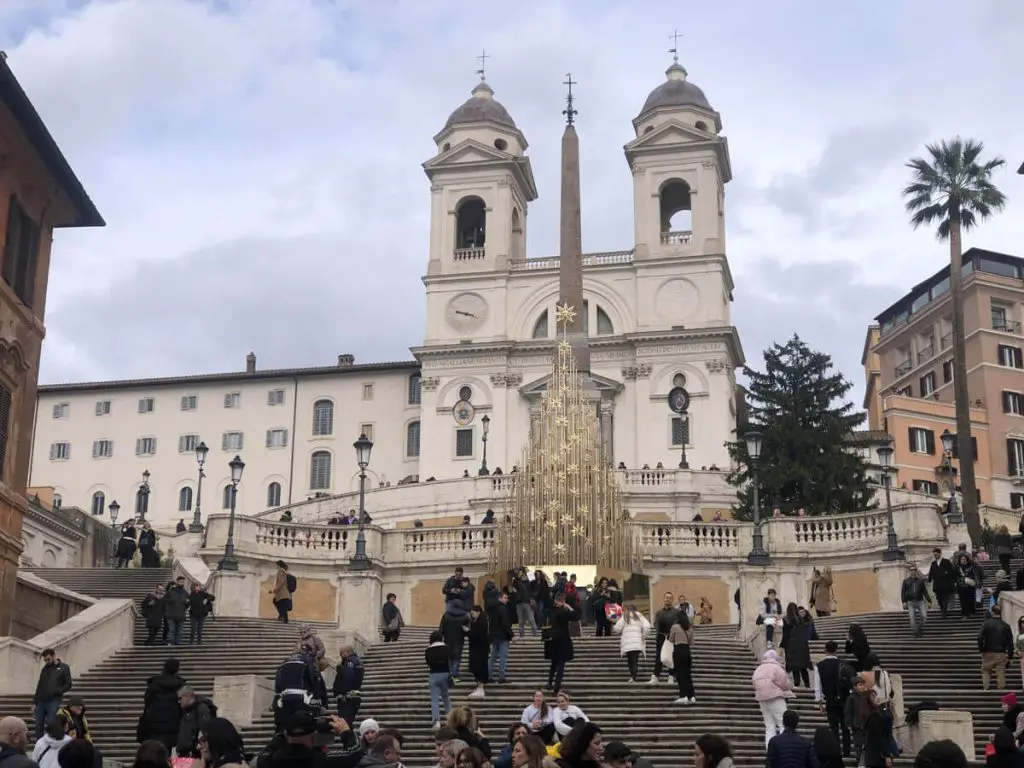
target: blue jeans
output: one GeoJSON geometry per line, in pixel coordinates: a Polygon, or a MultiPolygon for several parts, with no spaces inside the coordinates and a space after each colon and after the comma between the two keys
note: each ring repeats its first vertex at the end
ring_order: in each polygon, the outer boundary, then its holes
{"type": "Polygon", "coordinates": [[[510,644],[510,640],[492,640],[491,648],[489,657],[488,670],[492,680],[495,678],[495,669],[497,666],[497,679],[503,682],[506,678],[506,670],[510,644]]]}
{"type": "Polygon", "coordinates": [[[449,653],[449,660],[450,674],[455,678],[459,678],[462,656],[464,648],[464,638],[459,636],[448,649],[449,653]]]}
{"type": "Polygon", "coordinates": [[[204,624],[207,617],[205,616],[190,616],[190,644],[198,643],[202,642],[204,624]]]}
{"type": "Polygon", "coordinates": [[[180,645],[181,640],[183,620],[168,619],[168,644],[174,646],[180,645]]]}
{"type": "Polygon", "coordinates": [[[433,722],[439,722],[441,714],[446,714],[451,711],[451,705],[448,686],[448,682],[449,674],[442,672],[431,672],[429,675],[429,688],[431,703],[431,712],[433,722]]]}
{"type": "Polygon", "coordinates": [[[60,706],[60,699],[56,699],[48,701],[36,703],[34,713],[36,740],[40,739],[44,735],[46,722],[55,716],[60,706]]]}

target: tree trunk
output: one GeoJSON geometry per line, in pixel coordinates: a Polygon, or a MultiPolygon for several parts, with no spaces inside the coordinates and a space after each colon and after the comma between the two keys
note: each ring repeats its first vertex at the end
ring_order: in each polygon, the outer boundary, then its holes
{"type": "Polygon", "coordinates": [[[962,246],[960,223],[955,217],[951,220],[950,239],[950,252],[951,264],[950,287],[952,300],[953,376],[956,422],[957,451],[959,458],[959,478],[962,497],[963,514],[974,549],[980,546],[982,529],[979,514],[972,443],[969,393],[968,389],[963,308],[962,246]]]}

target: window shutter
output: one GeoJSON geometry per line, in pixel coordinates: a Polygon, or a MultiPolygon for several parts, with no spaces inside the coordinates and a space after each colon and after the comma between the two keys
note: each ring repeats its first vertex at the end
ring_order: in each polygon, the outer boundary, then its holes
{"type": "Polygon", "coordinates": [[[1003,413],[1010,413],[1010,392],[1006,391],[1002,391],[1001,395],[1002,401],[1002,405],[1003,413]]]}
{"type": "Polygon", "coordinates": [[[909,448],[911,452],[916,452],[915,436],[914,434],[915,428],[909,426],[908,431],[908,442],[909,448]]]}
{"type": "Polygon", "coordinates": [[[933,430],[925,430],[926,444],[926,450],[928,454],[933,455],[935,454],[935,436],[933,430]]]}
{"type": "Polygon", "coordinates": [[[186,451],[186,436],[179,436],[179,444],[178,448],[180,454],[186,451]]]}
{"type": "Polygon", "coordinates": [[[97,401],[95,405],[95,415],[99,416],[103,414],[103,401],[97,401]]]}
{"type": "Polygon", "coordinates": [[[976,437],[972,435],[971,439],[972,445],[972,457],[974,461],[978,461],[978,442],[976,437]]]}
{"type": "Polygon", "coordinates": [[[272,447],[273,437],[273,430],[268,429],[266,432],[266,447],[272,447]]]}
{"type": "Polygon", "coordinates": [[[286,430],[282,430],[282,437],[283,439],[282,446],[287,446],[289,437],[289,430],[285,429],[286,430]]]}
{"type": "Polygon", "coordinates": [[[228,446],[229,434],[226,432],[222,434],[222,450],[227,450],[228,446]]]}
{"type": "Polygon", "coordinates": [[[137,438],[136,443],[136,455],[141,455],[142,452],[143,442],[142,438],[137,438]]]}
{"type": "Polygon", "coordinates": [[[12,194],[9,199],[9,209],[6,228],[6,238],[2,269],[2,278],[13,287],[16,274],[18,244],[20,240],[20,226],[21,222],[20,209],[16,195],[12,194]]]}
{"type": "Polygon", "coordinates": [[[1017,368],[1024,368],[1024,355],[1022,355],[1022,350],[1018,347],[1013,347],[1013,356],[1014,366],[1017,368]]]}
{"type": "Polygon", "coordinates": [[[1014,476],[1018,474],[1018,469],[1015,462],[1014,440],[1009,439],[1006,441],[1007,451],[1007,471],[1010,476],[1014,476]]]}
{"type": "Polygon", "coordinates": [[[23,272],[19,277],[19,295],[25,305],[30,307],[34,305],[34,293],[36,282],[36,275],[38,263],[38,253],[40,241],[40,226],[26,216],[25,219],[28,224],[26,256],[22,265],[23,272]]]}
{"type": "Polygon", "coordinates": [[[93,458],[99,457],[100,445],[100,441],[93,441],[92,454],[93,458]]]}
{"type": "Polygon", "coordinates": [[[275,392],[272,390],[268,391],[267,404],[270,405],[275,405],[276,403],[275,392]]]}
{"type": "Polygon", "coordinates": [[[224,395],[224,407],[227,408],[231,407],[231,397],[230,393],[224,395]]]}

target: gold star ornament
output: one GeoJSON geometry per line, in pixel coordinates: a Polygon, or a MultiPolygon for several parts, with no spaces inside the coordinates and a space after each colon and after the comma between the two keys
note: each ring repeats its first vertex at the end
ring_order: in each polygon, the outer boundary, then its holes
{"type": "Polygon", "coordinates": [[[573,323],[577,313],[575,311],[573,307],[567,304],[563,304],[556,307],[556,320],[559,325],[567,326],[573,323]]]}

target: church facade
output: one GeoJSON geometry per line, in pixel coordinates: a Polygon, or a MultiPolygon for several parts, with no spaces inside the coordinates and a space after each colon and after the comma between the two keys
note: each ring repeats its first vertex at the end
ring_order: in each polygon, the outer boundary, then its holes
{"type": "MultiPolygon", "coordinates": [[[[203,469],[202,506],[211,513],[230,506],[228,461],[237,453],[247,465],[236,499],[240,513],[252,515],[314,497],[354,492],[359,484],[352,443],[363,431],[374,441],[369,480],[373,488],[478,475],[481,471],[509,473],[518,462],[545,393],[558,333],[554,311],[559,298],[559,257],[534,257],[526,252],[529,206],[537,197],[526,137],[483,80],[434,137],[436,153],[424,163],[431,202],[429,260],[426,270],[426,323],[422,342],[403,363],[358,364],[345,354],[331,367],[261,371],[250,354],[245,372],[158,379],[40,386],[33,447],[31,485],[53,487],[61,502],[104,515],[115,498],[126,514],[143,510],[157,523],[192,517],[199,495],[196,447],[202,441],[209,449],[203,469]]],[[[625,156],[634,187],[635,245],[629,250],[582,254],[582,328],[588,339],[591,377],[605,455],[617,466],[676,468],[684,457],[700,486],[727,495],[723,471],[730,467],[725,442],[735,439],[737,400],[734,372],[744,355],[730,316],[733,285],[725,247],[724,189],[732,174],[720,116],[676,61],[635,118],[625,156]],[[668,392],[681,385],[691,396],[685,415],[670,410],[668,392]]],[[[673,518],[701,508],[695,497],[673,518]]]]}

